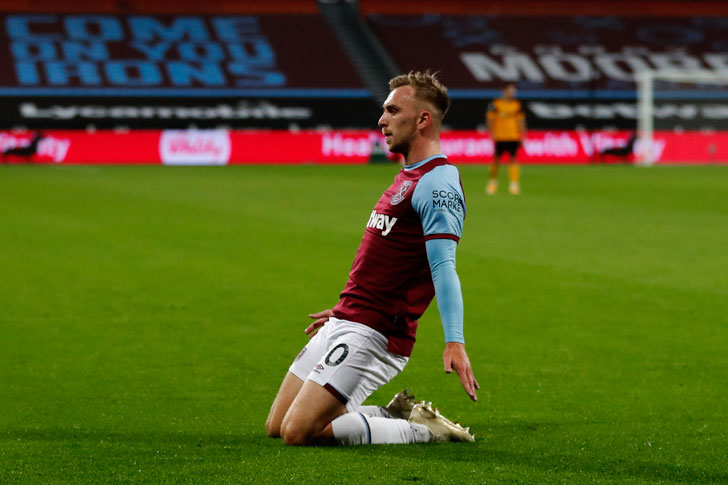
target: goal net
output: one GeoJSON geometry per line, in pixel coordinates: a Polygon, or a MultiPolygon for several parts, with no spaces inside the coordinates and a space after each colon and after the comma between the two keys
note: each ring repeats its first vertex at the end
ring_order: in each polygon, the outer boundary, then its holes
{"type": "Polygon", "coordinates": [[[640,141],[636,150],[638,163],[649,165],[656,163],[728,163],[728,72],[718,73],[707,71],[644,71],[637,76],[638,115],[638,135],[640,141]]]}

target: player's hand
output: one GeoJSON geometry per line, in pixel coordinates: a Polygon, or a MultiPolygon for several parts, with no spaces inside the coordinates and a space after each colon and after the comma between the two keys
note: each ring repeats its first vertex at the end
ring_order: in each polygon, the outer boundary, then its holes
{"type": "Polygon", "coordinates": [[[328,309],[315,313],[309,314],[310,319],[311,318],[316,320],[305,329],[305,333],[311,338],[315,335],[319,328],[323,326],[333,314],[333,309],[328,309]]]}
{"type": "Polygon", "coordinates": [[[480,389],[479,385],[475,377],[468,357],[463,344],[455,342],[447,342],[443,357],[444,369],[446,373],[450,374],[454,368],[460,379],[463,387],[473,401],[477,401],[476,390],[480,389]]]}

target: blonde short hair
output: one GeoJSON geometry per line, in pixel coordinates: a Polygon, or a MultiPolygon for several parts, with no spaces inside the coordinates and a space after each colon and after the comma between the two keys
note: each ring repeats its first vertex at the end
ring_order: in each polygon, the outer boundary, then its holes
{"type": "Polygon", "coordinates": [[[441,121],[443,119],[450,107],[450,100],[447,89],[437,78],[438,73],[431,73],[429,70],[424,72],[414,71],[394,77],[389,82],[390,91],[403,86],[413,86],[416,96],[420,99],[431,104],[439,112],[441,121]]]}

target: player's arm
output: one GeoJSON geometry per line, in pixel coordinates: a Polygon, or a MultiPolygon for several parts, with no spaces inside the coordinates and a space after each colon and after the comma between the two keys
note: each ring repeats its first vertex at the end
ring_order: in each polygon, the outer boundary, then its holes
{"type": "Polygon", "coordinates": [[[443,357],[445,371],[449,373],[454,369],[458,374],[462,384],[471,399],[477,400],[476,391],[479,387],[465,349],[463,330],[463,303],[460,282],[457,274],[455,260],[456,249],[462,230],[465,213],[464,197],[457,170],[454,166],[446,165],[434,169],[421,178],[415,189],[412,200],[413,207],[421,218],[429,263],[445,336],[446,346],[443,357]]]}
{"type": "Polygon", "coordinates": [[[439,238],[426,241],[427,254],[435,289],[436,297],[445,336],[446,347],[443,356],[444,369],[446,373],[451,373],[455,369],[464,388],[473,401],[477,400],[476,391],[479,387],[466,352],[463,330],[464,310],[460,281],[456,269],[456,252],[457,242],[451,239],[439,238]]]}
{"type": "Polygon", "coordinates": [[[523,142],[524,141],[527,128],[526,125],[525,115],[523,111],[523,106],[521,103],[520,108],[518,115],[519,137],[521,142],[523,142]]]}
{"type": "Polygon", "coordinates": [[[456,269],[456,254],[457,242],[452,239],[431,239],[426,242],[426,249],[434,286],[445,337],[445,343],[465,343],[463,331],[464,309],[460,282],[456,269]]]}
{"type": "Polygon", "coordinates": [[[494,121],[496,116],[495,108],[494,103],[491,102],[488,106],[486,113],[486,126],[487,130],[491,137],[493,136],[494,121]]]}
{"type": "Polygon", "coordinates": [[[525,117],[521,116],[518,121],[519,123],[519,136],[521,142],[525,139],[526,129],[525,117]]]}

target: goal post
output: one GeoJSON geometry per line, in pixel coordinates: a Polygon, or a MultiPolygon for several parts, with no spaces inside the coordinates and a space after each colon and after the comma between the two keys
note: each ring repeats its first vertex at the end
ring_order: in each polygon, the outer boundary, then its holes
{"type": "Polygon", "coordinates": [[[638,120],[637,127],[639,141],[637,163],[644,165],[652,165],[658,162],[665,163],[728,163],[728,71],[720,72],[697,70],[693,71],[642,71],[636,75],[638,120]]]}

